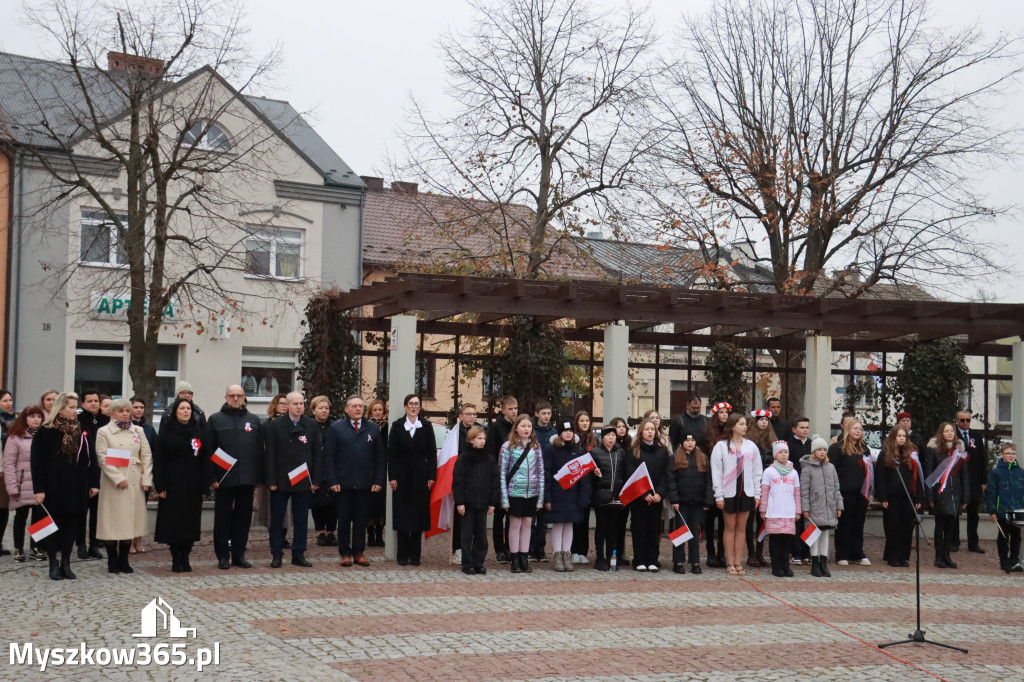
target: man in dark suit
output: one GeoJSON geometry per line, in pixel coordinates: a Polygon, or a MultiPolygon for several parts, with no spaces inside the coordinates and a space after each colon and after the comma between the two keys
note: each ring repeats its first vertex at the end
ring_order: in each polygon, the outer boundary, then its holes
{"type": "Polygon", "coordinates": [[[347,417],[336,421],[328,428],[324,451],[324,482],[336,495],[338,511],[338,548],[342,566],[368,566],[369,562],[364,555],[366,543],[366,524],[370,492],[378,492],[383,489],[386,472],[386,457],[384,443],[379,427],[363,417],[364,403],[361,397],[355,395],[347,397],[344,409],[347,417]]]}
{"type": "MultiPolygon", "coordinates": [[[[986,447],[980,433],[971,432],[972,414],[967,410],[961,410],[956,415],[957,437],[963,441],[965,449],[968,455],[967,468],[969,478],[970,496],[967,502],[966,521],[968,551],[978,553],[986,553],[980,546],[978,533],[979,517],[978,507],[984,498],[984,492],[987,485],[988,465],[988,456],[986,447]]],[[[953,540],[953,547],[959,548],[959,532],[953,540]]]]}

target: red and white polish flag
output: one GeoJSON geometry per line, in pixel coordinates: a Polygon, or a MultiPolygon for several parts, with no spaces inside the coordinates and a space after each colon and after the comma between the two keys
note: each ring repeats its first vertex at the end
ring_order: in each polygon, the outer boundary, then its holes
{"type": "Polygon", "coordinates": [[[29,526],[28,530],[33,541],[38,542],[49,536],[57,531],[58,527],[51,517],[48,515],[29,526]]]}
{"type": "Polygon", "coordinates": [[[231,456],[222,449],[218,448],[211,457],[211,461],[218,466],[226,471],[228,471],[234,466],[237,461],[237,459],[231,456]]]}
{"type": "Polygon", "coordinates": [[[674,546],[679,546],[694,537],[687,525],[684,522],[679,528],[669,533],[669,537],[674,546]]]}
{"type": "Polygon", "coordinates": [[[761,527],[757,537],[757,542],[764,542],[768,535],[766,527],[766,523],[762,521],[761,527]]]}
{"type": "Polygon", "coordinates": [[[309,478],[309,470],[306,462],[288,473],[291,485],[295,485],[304,479],[309,478]]]}
{"type": "Polygon", "coordinates": [[[808,546],[812,546],[818,539],[821,536],[822,532],[812,521],[808,520],[805,529],[801,534],[801,538],[808,546]]]}
{"type": "Polygon", "coordinates": [[[627,505],[641,496],[648,492],[653,491],[653,483],[650,478],[645,461],[636,470],[625,483],[620,493],[619,498],[623,505],[627,505]]]}
{"type": "Polygon", "coordinates": [[[105,463],[110,466],[121,467],[129,467],[132,453],[128,450],[111,448],[106,451],[105,463]]]}
{"type": "Polygon", "coordinates": [[[452,490],[454,467],[459,455],[460,435],[460,430],[457,425],[448,434],[437,456],[437,469],[435,483],[431,490],[430,507],[431,528],[425,534],[426,539],[448,531],[454,510],[454,502],[452,490]]]}
{"type": "Polygon", "coordinates": [[[585,454],[571,460],[561,467],[553,477],[565,491],[571,487],[588,473],[596,469],[596,464],[590,454],[585,454]]]}

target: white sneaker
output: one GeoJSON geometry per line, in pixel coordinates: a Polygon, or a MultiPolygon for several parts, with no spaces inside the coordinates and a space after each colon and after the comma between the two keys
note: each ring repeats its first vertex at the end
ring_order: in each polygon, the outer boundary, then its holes
{"type": "Polygon", "coordinates": [[[647,571],[647,567],[644,565],[640,564],[636,566],[635,565],[635,570],[638,571],[647,571]]]}
{"type": "Polygon", "coordinates": [[[840,560],[836,562],[836,564],[842,566],[848,566],[850,561],[846,560],[840,560]]]}
{"type": "Polygon", "coordinates": [[[571,557],[572,564],[587,564],[588,562],[586,556],[574,553],[571,557]]]}
{"type": "Polygon", "coordinates": [[[648,573],[649,572],[658,572],[659,570],[657,566],[653,564],[647,566],[648,573]]]}
{"type": "Polygon", "coordinates": [[[462,554],[461,549],[455,551],[452,555],[450,559],[450,564],[462,564],[462,554]]]}
{"type": "Polygon", "coordinates": [[[791,564],[794,565],[802,565],[802,561],[799,559],[794,557],[792,558],[791,559],[791,564]]]}
{"type": "Polygon", "coordinates": [[[870,566],[871,564],[870,560],[866,557],[863,557],[859,562],[860,565],[866,566],[870,566]]]}

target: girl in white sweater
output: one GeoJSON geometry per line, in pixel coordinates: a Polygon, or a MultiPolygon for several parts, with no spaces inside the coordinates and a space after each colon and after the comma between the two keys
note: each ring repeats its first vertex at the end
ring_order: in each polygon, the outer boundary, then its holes
{"type": "Polygon", "coordinates": [[[789,565],[795,533],[796,518],[802,513],[799,477],[789,462],[789,449],[786,441],[774,441],[772,448],[774,463],[763,471],[761,482],[760,512],[769,536],[769,546],[773,575],[777,577],[794,577],[789,565]]]}
{"type": "Polygon", "coordinates": [[[759,505],[761,492],[760,486],[762,466],[758,447],[751,441],[746,439],[747,421],[743,415],[731,414],[723,430],[723,439],[714,446],[711,456],[712,481],[717,508],[724,512],[725,524],[723,541],[728,573],[732,575],[743,575],[742,561],[745,538],[745,527],[747,516],[759,505]]]}

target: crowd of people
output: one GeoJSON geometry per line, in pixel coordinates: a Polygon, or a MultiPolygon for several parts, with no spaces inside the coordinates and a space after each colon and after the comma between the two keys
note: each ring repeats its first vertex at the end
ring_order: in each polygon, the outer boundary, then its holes
{"type": "MultiPolygon", "coordinates": [[[[553,571],[569,572],[589,562],[592,518],[596,570],[660,571],[662,538],[669,533],[674,573],[701,573],[702,544],[705,566],[744,576],[746,567],[770,567],[774,577],[793,577],[792,565],[808,565],[813,577],[830,577],[829,563],[871,565],[864,548],[864,526],[870,500],[881,504],[885,542],[881,560],[894,567],[909,566],[916,514],[929,511],[934,515],[934,566],[954,570],[961,515],[966,514],[967,551],[983,553],[977,532],[980,510],[996,521],[998,560],[1006,573],[1019,572],[1024,480],[1013,443],[1003,443],[991,472],[986,448],[965,410],[941,425],[927,442],[912,428],[912,415],[900,412],[875,459],[867,445],[863,424],[853,415],[844,416],[841,433],[830,441],[812,434],[807,418],[784,420],[777,397],[746,415],[719,401],[706,416],[697,395],[666,425],[655,409],[645,413],[633,435],[624,419],[615,417],[596,430],[587,411],[556,420],[551,402],[539,401],[530,414],[519,414],[518,400],[506,395],[489,425],[478,424],[476,405],[462,404],[456,426],[459,446],[452,476],[452,552],[466,575],[486,574],[487,518],[493,514],[491,544],[496,559],[515,573],[533,572],[532,563],[549,560],[553,571]]],[[[207,415],[194,403],[192,386],[182,381],[157,430],[145,420],[145,400],[112,399],[88,388],[81,394],[51,391],[16,413],[10,392],[0,391],[3,467],[0,489],[0,540],[13,510],[14,561],[48,560],[51,580],[75,579],[71,563],[76,544],[80,560],[106,558],[109,573],[131,574],[130,554],[143,550],[148,498],[158,501],[154,541],[169,545],[173,572],[191,572],[190,555],[200,536],[203,499],[214,491],[214,547],[219,569],[251,568],[247,553],[255,501],[266,513],[272,569],[281,567],[288,549],[292,566],[312,567],[307,555],[308,519],[312,515],[318,546],[337,546],[341,566],[368,566],[366,546],[383,546],[386,518],[395,532],[398,565],[421,565],[422,537],[431,527],[431,491],[438,476],[438,450],[431,422],[420,418],[422,400],[414,393],[403,398],[404,415],[388,425],[385,403],[349,395],[335,421],[330,398],[293,392],[272,397],[265,419],[248,411],[242,386],[228,386],[220,411],[207,415]],[[386,509],[386,486],[391,490],[392,508],[386,509]]]]}

